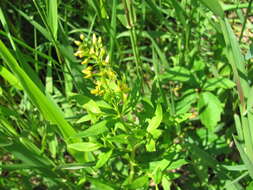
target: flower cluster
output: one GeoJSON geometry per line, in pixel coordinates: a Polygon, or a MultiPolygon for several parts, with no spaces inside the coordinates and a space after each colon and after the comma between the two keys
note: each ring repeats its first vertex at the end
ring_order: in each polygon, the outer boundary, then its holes
{"type": "Polygon", "coordinates": [[[110,59],[102,42],[102,37],[97,37],[94,33],[91,40],[86,40],[83,34],[80,35],[80,41],[73,41],[78,47],[77,52],[76,50],[75,56],[79,57],[82,61],[81,64],[86,65],[86,68],[82,70],[85,79],[91,79],[95,87],[95,88],[90,90],[91,94],[102,96],[107,99],[108,97],[109,99],[116,98],[124,101],[126,100],[129,89],[126,83],[122,80],[120,80],[117,74],[113,69],[112,65],[109,63],[110,59]]]}

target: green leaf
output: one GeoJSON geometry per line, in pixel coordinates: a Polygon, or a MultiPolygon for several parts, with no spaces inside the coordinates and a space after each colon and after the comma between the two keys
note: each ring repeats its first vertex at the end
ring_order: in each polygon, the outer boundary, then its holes
{"type": "Polygon", "coordinates": [[[249,60],[253,58],[253,44],[250,44],[249,48],[245,57],[246,60],[249,60]]]}
{"type": "Polygon", "coordinates": [[[69,143],[68,148],[79,151],[84,152],[89,152],[97,150],[102,147],[102,145],[97,143],[89,142],[83,142],[81,143],[76,143],[70,144],[69,143]]]}
{"type": "Polygon", "coordinates": [[[74,136],[73,135],[74,139],[76,137],[81,137],[83,138],[92,136],[96,136],[104,133],[108,131],[108,127],[107,129],[106,125],[108,121],[106,120],[104,120],[90,127],[84,131],[82,131],[78,133],[74,136]]]}
{"type": "Polygon", "coordinates": [[[191,74],[189,70],[185,68],[180,66],[176,66],[176,67],[171,68],[164,74],[163,74],[160,76],[161,80],[170,80],[174,81],[185,82],[191,79],[191,74]]]}
{"type": "Polygon", "coordinates": [[[0,75],[13,86],[18,89],[21,90],[22,88],[22,87],[17,79],[9,70],[4,67],[0,65],[0,75]]]}
{"type": "Polygon", "coordinates": [[[143,176],[139,177],[132,182],[129,186],[130,189],[135,190],[139,188],[142,188],[147,186],[149,182],[149,180],[148,176],[143,176]]]}
{"type": "Polygon", "coordinates": [[[117,135],[112,137],[107,138],[108,141],[119,143],[124,144],[129,144],[129,140],[128,139],[129,135],[123,134],[119,134],[121,135],[117,135]]]}
{"type": "Polygon", "coordinates": [[[241,157],[244,163],[247,168],[247,170],[248,170],[251,177],[253,180],[253,163],[251,159],[250,159],[245,151],[245,147],[236,140],[236,138],[234,138],[236,146],[239,151],[241,157]]]}
{"type": "Polygon", "coordinates": [[[199,1],[212,11],[215,15],[220,16],[222,18],[224,18],[225,17],[224,12],[220,3],[219,4],[219,0],[199,0],[199,1]]]}
{"type": "Polygon", "coordinates": [[[172,170],[177,169],[188,163],[185,159],[181,159],[174,161],[168,166],[167,170],[172,170]]]}
{"type": "Polygon", "coordinates": [[[158,128],[162,120],[163,116],[162,106],[159,104],[158,104],[155,112],[155,116],[149,121],[149,124],[147,128],[147,131],[152,134],[152,132],[158,128]]]}
{"type": "Polygon", "coordinates": [[[155,147],[156,143],[155,145],[155,140],[151,138],[146,145],[146,148],[148,152],[152,152],[156,151],[156,145],[155,147]]]}
{"type": "Polygon", "coordinates": [[[238,134],[238,138],[239,140],[243,140],[244,136],[243,138],[243,131],[241,122],[239,116],[236,114],[234,114],[234,120],[236,128],[238,134]]]}
{"type": "Polygon", "coordinates": [[[200,98],[198,102],[198,110],[200,119],[203,124],[208,128],[213,131],[214,131],[214,128],[220,120],[222,109],[221,103],[217,97],[211,93],[209,92],[204,92],[200,94],[200,98]]]}
{"type": "Polygon", "coordinates": [[[96,190],[115,190],[115,188],[114,188],[110,185],[106,183],[101,180],[96,179],[92,178],[88,178],[90,177],[86,178],[96,187],[96,190]]]}
{"type": "Polygon", "coordinates": [[[51,31],[55,40],[57,39],[58,23],[58,16],[57,1],[59,0],[49,0],[48,3],[49,1],[48,14],[48,23],[51,31]]]}
{"type": "Polygon", "coordinates": [[[170,188],[172,183],[173,182],[169,181],[167,176],[163,176],[162,181],[162,186],[164,190],[171,190],[171,188],[170,188]]]}
{"type": "Polygon", "coordinates": [[[162,171],[160,167],[158,167],[153,171],[153,175],[152,173],[155,184],[159,184],[161,182],[162,178],[162,171]]]}
{"type": "Polygon", "coordinates": [[[247,186],[246,190],[252,190],[253,188],[253,182],[252,180],[248,186],[247,186]]]}
{"type": "Polygon", "coordinates": [[[95,162],[86,162],[84,163],[76,163],[64,164],[56,167],[56,169],[63,170],[79,170],[81,169],[90,167],[95,165],[95,162]]]}
{"type": "Polygon", "coordinates": [[[211,91],[216,89],[217,88],[229,89],[234,87],[235,85],[235,83],[227,78],[218,77],[220,78],[216,78],[208,79],[205,83],[203,87],[204,90],[211,91]]]}
{"type": "Polygon", "coordinates": [[[235,182],[233,184],[233,182],[229,180],[227,181],[226,182],[225,186],[226,190],[243,190],[244,189],[239,183],[235,182]]]}
{"type": "MultiPolygon", "coordinates": [[[[75,131],[69,123],[65,120],[64,115],[57,105],[55,104],[49,95],[45,95],[40,89],[28,76],[25,72],[18,64],[16,60],[3,43],[4,42],[0,41],[0,54],[6,63],[11,69],[16,76],[23,88],[25,92],[29,95],[30,99],[37,107],[46,119],[50,121],[54,124],[56,124],[64,137],[66,142],[68,142],[68,138],[75,135],[75,131]]],[[[72,139],[72,141],[80,141],[77,139],[72,139]]]]}
{"type": "Polygon", "coordinates": [[[99,156],[99,159],[95,167],[97,169],[101,168],[105,163],[106,165],[106,163],[109,159],[111,156],[113,152],[113,150],[111,150],[105,153],[101,153],[99,156]]]}
{"type": "Polygon", "coordinates": [[[242,54],[239,43],[236,37],[228,20],[226,19],[220,19],[220,22],[223,34],[226,44],[226,51],[227,49],[226,55],[229,62],[232,67],[235,81],[236,82],[238,94],[240,99],[241,106],[244,110],[245,109],[245,105],[244,98],[248,97],[250,88],[247,79],[247,74],[246,70],[245,61],[242,54]]]}
{"type": "Polygon", "coordinates": [[[181,23],[184,27],[186,30],[187,24],[186,25],[187,18],[186,20],[187,15],[185,9],[183,9],[180,3],[178,2],[180,1],[175,0],[171,0],[171,2],[173,6],[175,9],[175,14],[177,18],[181,23]]]}

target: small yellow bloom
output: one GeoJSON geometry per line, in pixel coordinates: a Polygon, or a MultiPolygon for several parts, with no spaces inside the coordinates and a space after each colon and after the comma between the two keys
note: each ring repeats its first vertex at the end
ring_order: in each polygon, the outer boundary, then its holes
{"type": "Polygon", "coordinates": [[[80,46],[81,45],[81,41],[76,40],[74,41],[75,45],[80,46]]]}
{"type": "MultiPolygon", "coordinates": [[[[101,86],[99,85],[98,84],[95,88],[95,89],[90,90],[91,94],[97,95],[101,95],[101,96],[104,94],[104,90],[101,90],[101,86]]],[[[98,81],[95,83],[99,82],[101,81],[98,81]]]]}
{"type": "Polygon", "coordinates": [[[99,89],[97,88],[90,90],[91,94],[98,95],[99,93],[99,89]]]}
{"type": "Polygon", "coordinates": [[[106,72],[107,75],[109,79],[114,80],[116,79],[116,74],[110,69],[109,68],[106,72]]]}
{"type": "Polygon", "coordinates": [[[98,44],[102,44],[102,39],[100,35],[98,39],[98,44]]]}
{"type": "Polygon", "coordinates": [[[91,55],[95,54],[95,52],[94,47],[91,47],[89,53],[91,55]]]}
{"type": "Polygon", "coordinates": [[[89,60],[88,58],[86,59],[85,59],[80,63],[83,64],[88,64],[89,60]]]}
{"type": "Polygon", "coordinates": [[[85,52],[82,50],[78,50],[74,55],[80,58],[83,58],[85,56],[85,52]]]}
{"type": "Polygon", "coordinates": [[[85,36],[82,34],[80,34],[80,39],[83,40],[85,39],[85,36]]]}
{"type": "Polygon", "coordinates": [[[94,46],[97,42],[97,38],[94,32],[93,34],[92,39],[92,43],[94,46]]]}
{"type": "Polygon", "coordinates": [[[107,55],[105,61],[108,65],[109,61],[109,58],[110,60],[109,55],[107,55]]]}
{"type": "Polygon", "coordinates": [[[89,66],[82,71],[85,75],[84,79],[85,78],[91,78],[92,76],[92,68],[93,67],[89,66]]]}

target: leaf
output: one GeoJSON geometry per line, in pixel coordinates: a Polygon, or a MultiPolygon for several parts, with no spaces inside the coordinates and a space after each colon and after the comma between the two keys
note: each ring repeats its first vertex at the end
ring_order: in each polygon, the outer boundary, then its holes
{"type": "Polygon", "coordinates": [[[158,128],[161,122],[163,117],[162,107],[159,103],[156,108],[155,115],[150,121],[148,127],[147,126],[147,131],[152,134],[153,131],[158,128]]]}
{"type": "MultiPolygon", "coordinates": [[[[59,129],[64,137],[66,142],[68,142],[68,138],[75,135],[75,131],[69,123],[65,120],[63,112],[60,109],[54,102],[49,95],[45,95],[35,83],[29,77],[25,72],[18,64],[16,60],[6,47],[0,39],[0,54],[6,63],[11,69],[16,76],[23,88],[25,92],[29,95],[30,99],[37,107],[46,119],[55,124],[59,127],[59,129]]],[[[80,141],[77,139],[72,139],[72,141],[80,141]]]]}
{"type": "Polygon", "coordinates": [[[236,140],[236,138],[234,138],[235,143],[237,148],[239,151],[241,157],[247,169],[248,170],[251,177],[253,180],[253,163],[251,159],[250,159],[245,151],[245,147],[236,140]]]}
{"type": "Polygon", "coordinates": [[[242,55],[239,43],[234,33],[228,20],[226,19],[220,19],[220,23],[225,41],[226,43],[226,51],[227,49],[226,55],[229,62],[232,67],[235,81],[237,86],[237,89],[240,100],[241,105],[244,110],[245,108],[244,97],[248,97],[249,93],[249,85],[247,79],[247,75],[244,57],[242,55]]]}
{"type": "Polygon", "coordinates": [[[105,163],[106,165],[106,163],[109,159],[111,156],[113,152],[113,150],[111,150],[105,153],[101,153],[99,156],[99,159],[95,167],[97,169],[101,168],[105,163]]]}
{"type": "Polygon", "coordinates": [[[93,162],[87,162],[83,163],[73,163],[61,165],[56,167],[56,169],[65,170],[79,170],[81,169],[90,167],[95,165],[95,163],[93,162]]]}
{"type": "Polygon", "coordinates": [[[246,60],[252,59],[253,57],[253,44],[250,44],[249,48],[245,57],[246,60]]]}
{"type": "Polygon", "coordinates": [[[243,131],[241,122],[239,116],[236,114],[234,114],[234,120],[236,128],[238,134],[238,138],[239,140],[243,140],[243,131]]]}
{"type": "Polygon", "coordinates": [[[200,2],[208,8],[216,15],[222,17],[220,18],[224,18],[225,17],[224,12],[220,3],[219,4],[219,0],[199,0],[200,2]]]}
{"type": "Polygon", "coordinates": [[[4,67],[0,65],[0,75],[13,86],[18,89],[21,90],[22,88],[22,87],[17,79],[9,70],[4,67]]]}
{"type": "Polygon", "coordinates": [[[149,180],[148,176],[142,176],[136,179],[130,184],[129,188],[135,190],[139,188],[142,188],[147,186],[149,182],[149,180]]]}
{"type": "Polygon", "coordinates": [[[51,31],[55,40],[57,39],[58,23],[58,16],[57,1],[59,0],[49,0],[48,3],[49,1],[48,14],[48,23],[51,31]]]}
{"type": "Polygon", "coordinates": [[[226,182],[225,186],[226,190],[243,190],[242,186],[238,183],[237,182],[233,183],[231,183],[233,182],[229,180],[227,181],[226,182]]]}
{"type": "Polygon", "coordinates": [[[176,0],[171,0],[171,2],[173,6],[175,9],[175,14],[177,18],[181,23],[184,27],[186,30],[187,26],[187,22],[186,24],[187,18],[186,20],[187,15],[185,9],[183,9],[180,3],[176,0]]]}
{"type": "Polygon", "coordinates": [[[235,83],[229,79],[227,78],[226,78],[218,77],[220,78],[216,78],[208,79],[205,83],[203,87],[204,90],[211,91],[216,89],[217,88],[229,89],[234,87],[235,85],[235,83]]]}
{"type": "Polygon", "coordinates": [[[80,143],[76,143],[70,144],[69,143],[68,148],[83,152],[89,152],[97,150],[102,147],[102,145],[97,143],[87,142],[84,142],[80,143]]]}
{"type": "Polygon", "coordinates": [[[162,181],[162,186],[164,190],[169,190],[172,188],[170,188],[172,183],[173,182],[169,181],[167,176],[163,176],[162,181]]]}
{"type": "Polygon", "coordinates": [[[185,159],[181,159],[174,161],[168,166],[167,170],[172,170],[177,169],[188,163],[185,159]]]}
{"type": "Polygon", "coordinates": [[[110,185],[100,180],[88,177],[87,176],[88,181],[90,181],[97,189],[95,190],[115,190],[115,188],[114,188],[110,185]]]}
{"type": "Polygon", "coordinates": [[[155,145],[155,140],[151,138],[146,145],[146,148],[148,152],[152,152],[156,151],[156,145],[155,147],[156,143],[155,145]]]}
{"type": "Polygon", "coordinates": [[[180,66],[176,66],[176,67],[171,68],[164,74],[163,74],[160,76],[161,80],[170,80],[174,81],[185,82],[191,79],[191,74],[189,70],[185,68],[180,66]]]}
{"type": "Polygon", "coordinates": [[[200,98],[198,102],[198,110],[200,119],[203,124],[208,128],[213,131],[214,131],[214,128],[220,120],[222,109],[221,103],[217,97],[211,93],[209,92],[205,92],[200,94],[200,98]]]}
{"type": "Polygon", "coordinates": [[[84,131],[82,131],[78,133],[74,136],[72,137],[81,137],[83,138],[92,136],[96,136],[104,133],[108,131],[108,127],[107,129],[106,125],[108,121],[106,120],[104,120],[90,127],[84,131]]]}
{"type": "Polygon", "coordinates": [[[159,184],[161,182],[162,178],[162,171],[160,167],[158,167],[152,172],[154,173],[152,173],[155,184],[159,184]]]}

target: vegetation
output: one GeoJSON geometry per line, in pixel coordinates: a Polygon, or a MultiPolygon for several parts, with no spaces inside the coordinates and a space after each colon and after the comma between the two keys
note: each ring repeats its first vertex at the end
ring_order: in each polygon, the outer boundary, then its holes
{"type": "Polygon", "coordinates": [[[85,0],[35,0],[31,1],[19,0],[12,1],[0,0],[0,190],[38,189],[137,190],[204,190],[208,189],[219,190],[253,190],[253,97],[252,79],[253,69],[251,60],[253,56],[251,0],[85,0]]]}

